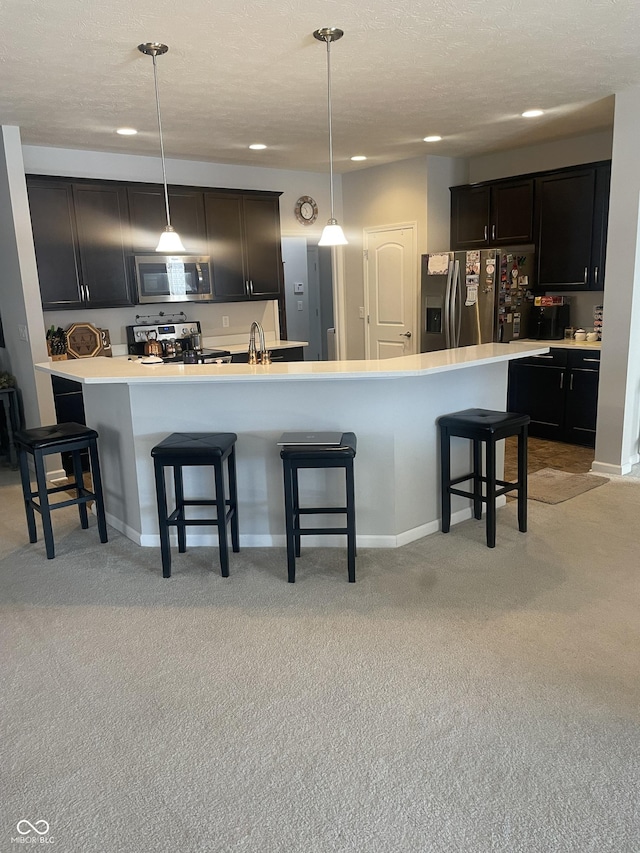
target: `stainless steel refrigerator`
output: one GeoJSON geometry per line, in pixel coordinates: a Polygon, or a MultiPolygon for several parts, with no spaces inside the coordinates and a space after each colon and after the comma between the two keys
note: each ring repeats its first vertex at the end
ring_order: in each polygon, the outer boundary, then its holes
{"type": "Polygon", "coordinates": [[[528,314],[532,302],[530,290],[533,286],[534,262],[534,246],[515,246],[489,249],[426,254],[422,256],[421,281],[421,352],[493,342],[506,342],[526,336],[528,314]]]}

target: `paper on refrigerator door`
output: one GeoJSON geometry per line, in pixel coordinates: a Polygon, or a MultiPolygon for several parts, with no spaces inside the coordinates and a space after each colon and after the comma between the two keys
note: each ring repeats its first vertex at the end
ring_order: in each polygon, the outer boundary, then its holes
{"type": "Polygon", "coordinates": [[[428,260],[428,274],[433,275],[442,275],[448,272],[450,260],[450,253],[437,253],[435,254],[430,254],[428,260]]]}
{"type": "Polygon", "coordinates": [[[476,304],[478,296],[478,283],[469,283],[469,277],[467,277],[466,292],[465,306],[471,306],[476,304]]]}

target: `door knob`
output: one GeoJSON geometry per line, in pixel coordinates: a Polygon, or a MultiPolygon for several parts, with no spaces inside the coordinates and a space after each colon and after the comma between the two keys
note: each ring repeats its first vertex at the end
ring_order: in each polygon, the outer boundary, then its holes
{"type": "Polygon", "coordinates": [[[412,335],[411,331],[408,331],[404,333],[400,333],[400,336],[403,336],[409,339],[410,337],[411,339],[412,335]]]}

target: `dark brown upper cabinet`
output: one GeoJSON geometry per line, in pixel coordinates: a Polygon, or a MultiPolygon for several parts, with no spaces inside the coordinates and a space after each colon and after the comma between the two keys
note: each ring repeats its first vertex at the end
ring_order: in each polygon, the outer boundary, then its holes
{"type": "Polygon", "coordinates": [[[208,247],[212,267],[215,299],[219,301],[236,301],[256,299],[282,299],[283,272],[282,268],[280,234],[279,194],[230,193],[226,192],[204,192],[205,212],[208,247]]]}
{"type": "Polygon", "coordinates": [[[537,287],[541,290],[599,290],[603,289],[610,178],[610,163],[606,162],[586,167],[562,170],[536,178],[535,233],[538,261],[537,287]]]}
{"type": "MultiPolygon", "coordinates": [[[[164,190],[160,185],[128,187],[128,193],[131,227],[131,240],[134,252],[147,253],[155,250],[159,238],[167,223],[164,190]]],[[[193,255],[205,255],[207,251],[203,191],[169,187],[169,206],[171,223],[181,238],[186,252],[193,255]]]]}
{"type": "Polygon", "coordinates": [[[482,248],[493,246],[522,244],[531,242],[533,233],[533,205],[534,183],[532,178],[525,178],[451,188],[451,250],[482,248]]]}
{"type": "Polygon", "coordinates": [[[115,307],[131,305],[135,302],[130,273],[130,253],[128,209],[126,187],[114,184],[63,181],[28,177],[27,182],[34,243],[43,308],[47,310],[115,307]]]}

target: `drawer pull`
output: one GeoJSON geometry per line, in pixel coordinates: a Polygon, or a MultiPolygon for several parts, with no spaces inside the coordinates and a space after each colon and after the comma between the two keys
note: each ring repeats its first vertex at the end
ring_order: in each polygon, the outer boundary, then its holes
{"type": "Polygon", "coordinates": [[[542,359],[554,359],[554,356],[552,355],[539,355],[537,356],[533,356],[533,358],[542,359]]]}
{"type": "Polygon", "coordinates": [[[590,358],[583,358],[584,363],[585,362],[598,363],[600,362],[600,359],[590,358]]]}

